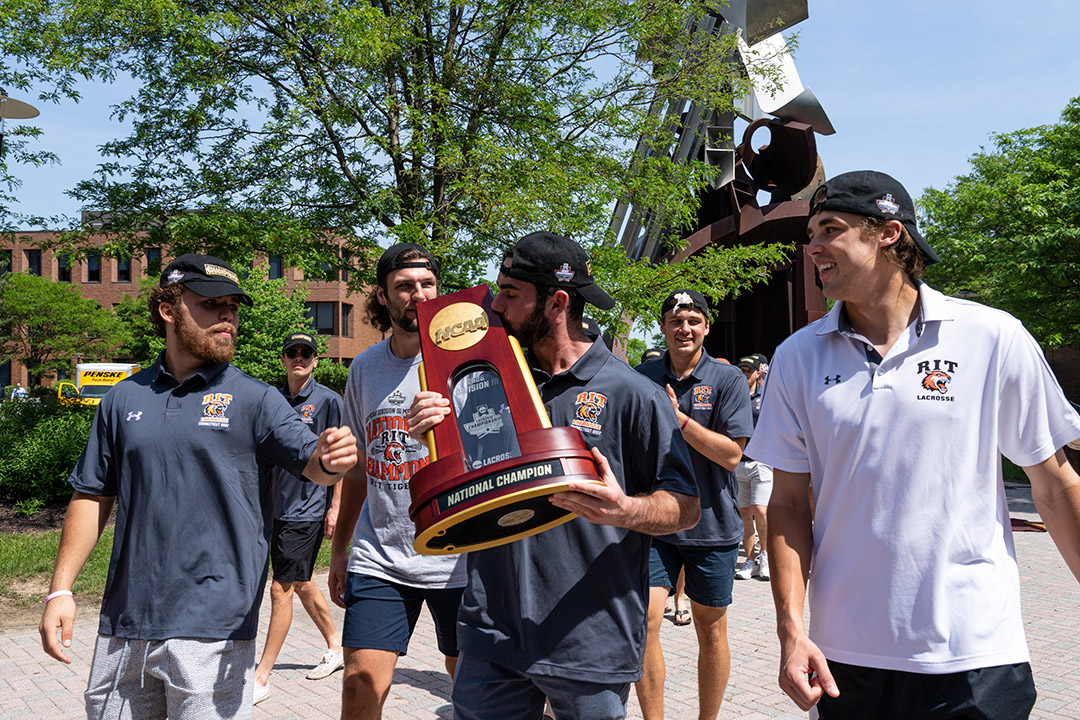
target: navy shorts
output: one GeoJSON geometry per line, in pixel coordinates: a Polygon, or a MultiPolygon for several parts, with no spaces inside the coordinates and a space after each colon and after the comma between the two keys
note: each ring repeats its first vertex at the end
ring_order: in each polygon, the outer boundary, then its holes
{"type": "Polygon", "coordinates": [[[894,720],[929,717],[947,719],[1022,720],[1028,718],[1037,697],[1029,663],[1023,663],[936,675],[878,669],[845,664],[829,660],[829,667],[841,693],[837,699],[824,694],[817,706],[819,720],[894,720]]]}
{"type": "Polygon", "coordinates": [[[686,567],[686,594],[693,601],[705,607],[719,608],[731,605],[735,567],[738,555],[738,544],[719,546],[677,546],[654,538],[651,544],[649,566],[650,574],[650,587],[675,587],[681,570],[686,567]]]}
{"type": "Polygon", "coordinates": [[[626,713],[626,705],[629,695],[629,683],[594,683],[576,679],[524,673],[469,653],[463,653],[456,668],[452,688],[452,698],[455,720],[541,720],[545,704],[545,698],[549,699],[557,718],[586,718],[590,720],[622,720],[626,713]]]}
{"type": "Polygon", "coordinates": [[[317,558],[323,539],[324,525],[323,521],[288,521],[274,519],[270,547],[270,556],[273,569],[273,579],[281,583],[306,582],[311,580],[317,558]]]}
{"type": "Polygon", "coordinates": [[[457,614],[464,588],[419,588],[390,582],[380,578],[349,572],[347,578],[345,598],[346,610],[342,634],[342,645],[349,648],[386,650],[405,655],[422,606],[426,602],[434,622],[438,647],[445,656],[454,657],[458,655],[456,626],[457,614]]]}

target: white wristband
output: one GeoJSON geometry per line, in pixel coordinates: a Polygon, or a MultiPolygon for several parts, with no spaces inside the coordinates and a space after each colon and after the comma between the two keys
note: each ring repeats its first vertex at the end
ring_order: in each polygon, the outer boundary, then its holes
{"type": "Polygon", "coordinates": [[[54,592],[47,595],[44,600],[46,604],[53,599],[63,596],[73,596],[73,592],[70,590],[59,590],[54,592]]]}

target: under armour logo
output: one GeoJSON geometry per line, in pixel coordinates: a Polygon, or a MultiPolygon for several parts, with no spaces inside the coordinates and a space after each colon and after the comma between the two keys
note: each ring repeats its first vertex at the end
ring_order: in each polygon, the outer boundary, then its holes
{"type": "Polygon", "coordinates": [[[826,376],[823,383],[827,386],[834,382],[838,384],[841,380],[841,376],[838,374],[834,376],[826,376]]]}
{"type": "Polygon", "coordinates": [[[142,411],[136,412],[129,412],[126,419],[129,422],[133,420],[138,421],[141,419],[142,411]]]}

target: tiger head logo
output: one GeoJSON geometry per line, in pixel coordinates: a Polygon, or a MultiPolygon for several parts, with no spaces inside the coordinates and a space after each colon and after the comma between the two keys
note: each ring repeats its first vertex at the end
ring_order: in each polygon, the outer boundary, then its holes
{"type": "Polygon", "coordinates": [[[232,394],[224,393],[211,393],[204,395],[202,400],[203,410],[203,415],[207,417],[215,417],[219,418],[224,417],[227,410],[233,398],[232,394]]]}
{"type": "Polygon", "coordinates": [[[595,404],[590,403],[581,405],[577,406],[576,414],[577,418],[583,420],[587,420],[595,422],[598,418],[600,414],[601,408],[595,404]]]}
{"type": "Polygon", "coordinates": [[[315,411],[315,404],[306,404],[301,406],[301,410],[300,414],[302,418],[307,419],[311,419],[315,411]]]}
{"type": "Polygon", "coordinates": [[[400,463],[402,460],[402,456],[403,446],[397,442],[391,442],[386,447],[384,451],[384,456],[385,460],[395,463],[400,463]]]}
{"type": "Polygon", "coordinates": [[[928,373],[924,378],[921,385],[928,391],[936,391],[942,394],[948,393],[948,384],[951,380],[951,376],[943,371],[935,370],[928,373]]]}
{"type": "Polygon", "coordinates": [[[695,405],[699,405],[708,404],[712,393],[713,388],[709,385],[698,385],[693,388],[693,401],[695,405]]]}

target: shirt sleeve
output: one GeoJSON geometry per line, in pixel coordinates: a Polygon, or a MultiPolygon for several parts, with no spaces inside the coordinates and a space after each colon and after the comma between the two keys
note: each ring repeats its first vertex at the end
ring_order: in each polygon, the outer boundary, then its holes
{"type": "Polygon", "coordinates": [[[730,438],[749,438],[753,433],[753,415],[748,383],[740,370],[736,375],[725,371],[722,378],[723,385],[717,388],[716,401],[709,429],[725,435],[730,438]]]}
{"type": "Polygon", "coordinates": [[[793,473],[809,473],[810,468],[805,435],[803,430],[806,416],[804,404],[799,401],[800,396],[788,376],[787,354],[783,345],[776,352],[767,374],[762,396],[761,410],[756,428],[745,451],[746,455],[774,468],[793,473]]]}
{"type": "Polygon", "coordinates": [[[1012,325],[1011,340],[1001,360],[1002,365],[999,380],[998,436],[1000,452],[1019,466],[1031,466],[1046,460],[1062,447],[1080,437],[1080,417],[1067,400],[1040,347],[1018,320],[1012,325]]]}
{"type": "Polygon", "coordinates": [[[112,436],[110,420],[112,403],[105,397],[93,419],[87,445],[68,478],[69,483],[75,491],[97,496],[117,496],[117,476],[114,459],[117,455],[115,440],[112,436]]]}
{"type": "Polygon", "coordinates": [[[664,490],[697,497],[700,493],[694,475],[689,451],[668,396],[653,383],[649,382],[637,415],[637,422],[631,424],[634,429],[634,437],[624,444],[624,471],[627,478],[626,492],[630,495],[659,490],[664,490]]]}
{"type": "Polygon", "coordinates": [[[256,452],[260,462],[277,466],[299,477],[317,447],[318,437],[300,418],[279,391],[267,387],[261,402],[256,433],[257,443],[256,452]]]}

